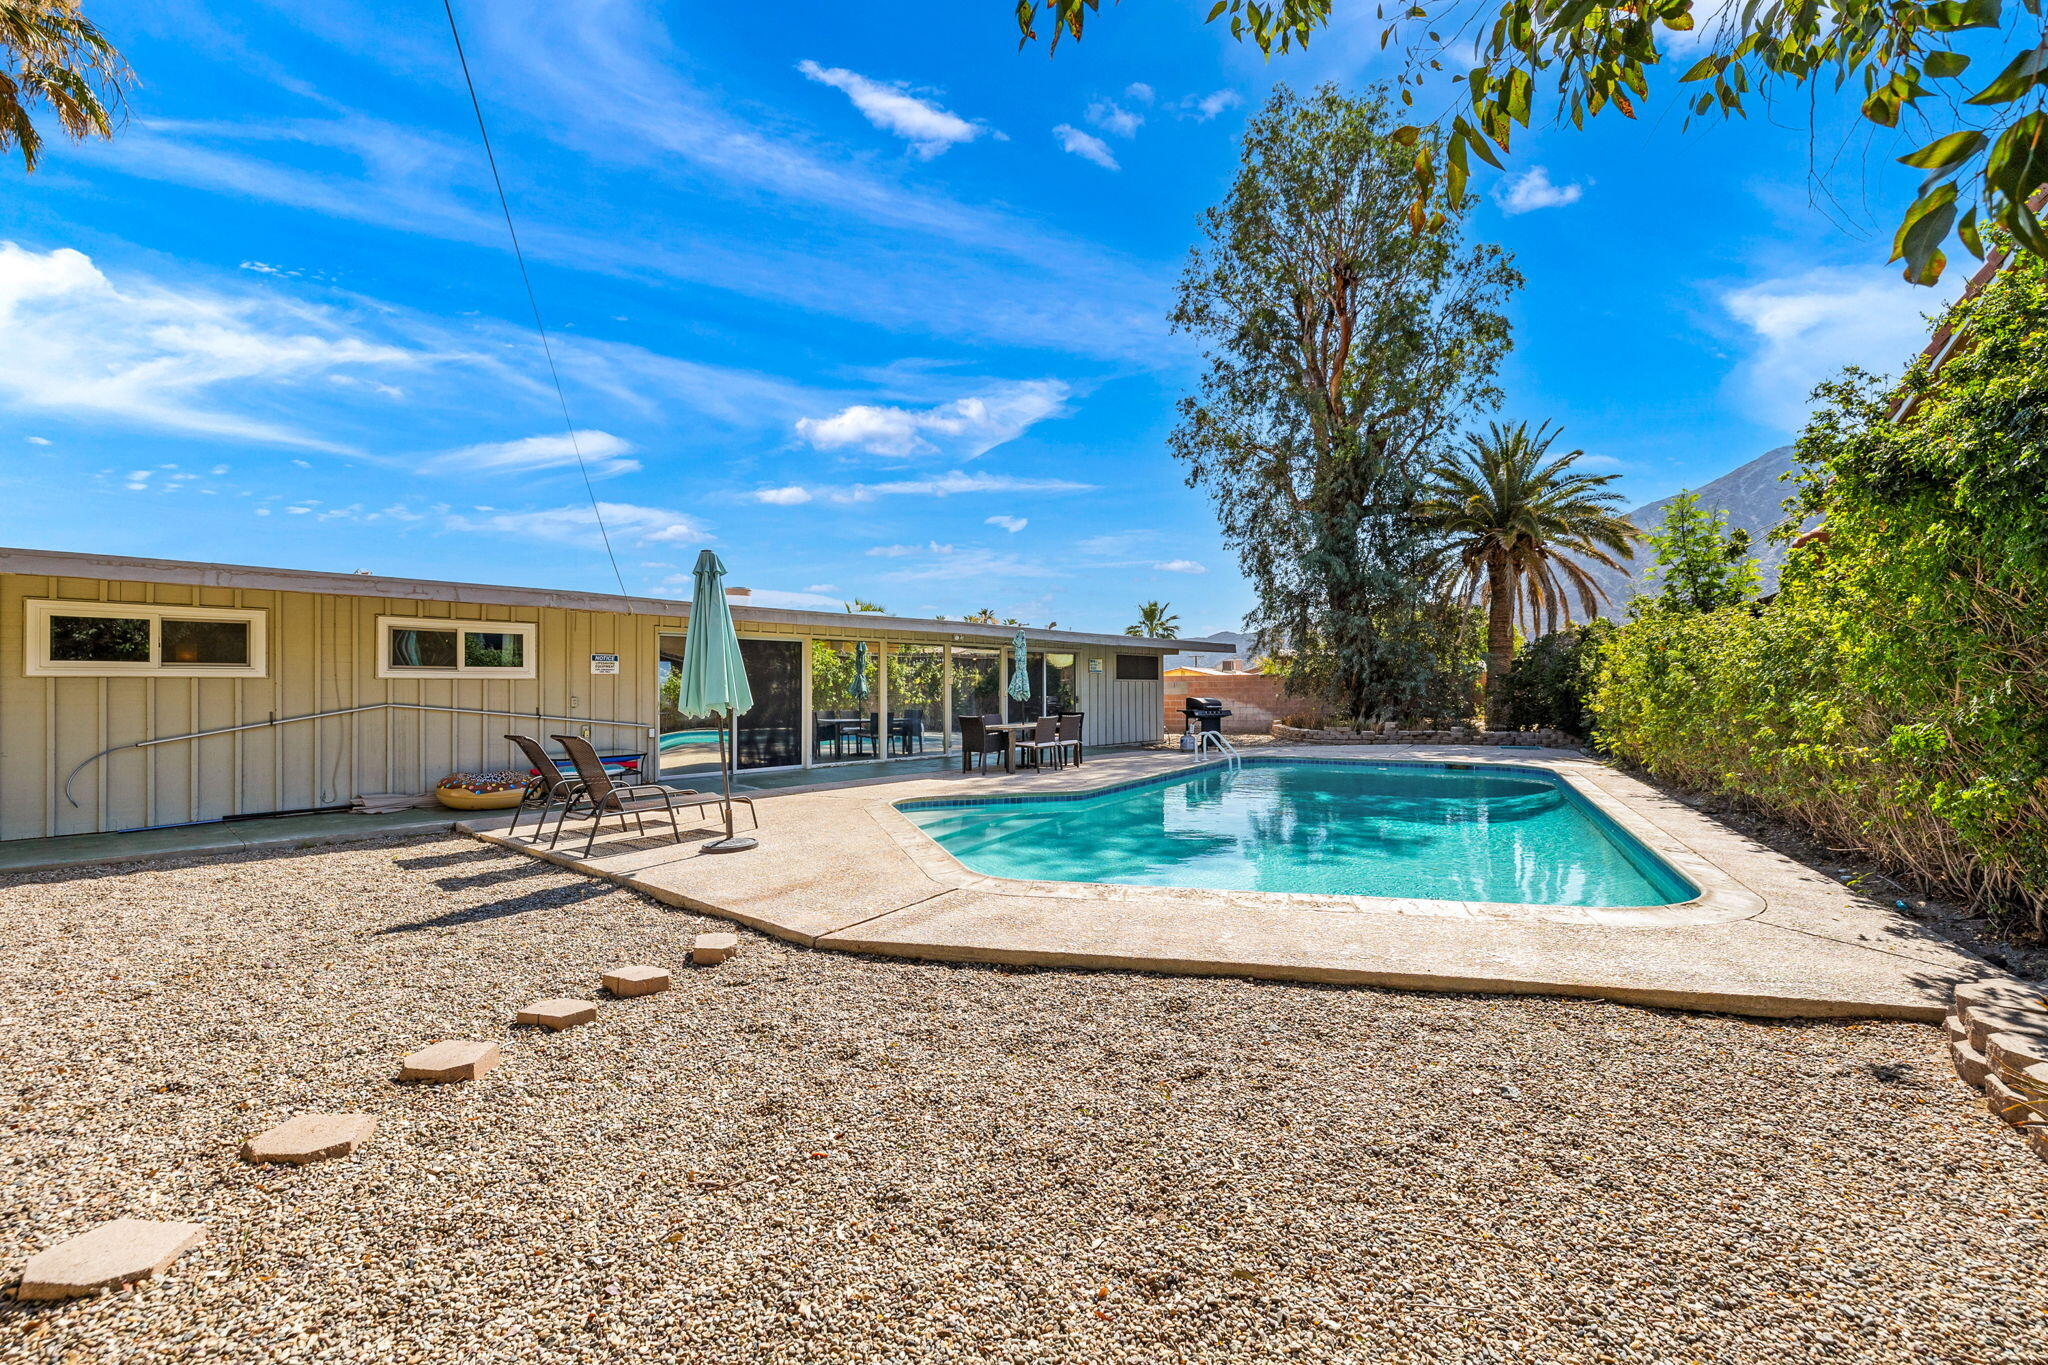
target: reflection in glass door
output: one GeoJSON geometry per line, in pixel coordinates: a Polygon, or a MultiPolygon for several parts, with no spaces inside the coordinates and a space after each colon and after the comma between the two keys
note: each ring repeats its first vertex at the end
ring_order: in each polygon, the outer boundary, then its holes
{"type": "Polygon", "coordinates": [[[1009,700],[1009,718],[1013,721],[1026,721],[1078,709],[1076,655],[1065,652],[1028,652],[1027,657],[1027,674],[1030,691],[1026,700],[1009,700]]]}
{"type": "Polygon", "coordinates": [[[957,734],[959,718],[969,716],[1001,716],[1003,709],[1002,651],[996,649],[955,646],[952,651],[951,724],[957,734]]]}
{"type": "Polygon", "coordinates": [[[891,757],[915,757],[929,752],[944,753],[948,747],[944,721],[945,681],[945,650],[943,645],[887,645],[886,691],[890,710],[886,752],[891,757]]]}
{"type": "MultiPolygon", "coordinates": [[[[802,641],[740,638],[741,655],[755,704],[737,717],[732,738],[735,767],[741,770],[795,766],[801,762],[803,659],[802,641]]],[[[716,773],[720,763],[719,725],[713,717],[685,717],[677,708],[685,636],[664,632],[659,641],[660,775],[663,779],[716,773]]]]}
{"type": "Polygon", "coordinates": [[[811,648],[812,763],[827,763],[877,757],[880,749],[880,646],[874,641],[812,640],[811,648]]]}

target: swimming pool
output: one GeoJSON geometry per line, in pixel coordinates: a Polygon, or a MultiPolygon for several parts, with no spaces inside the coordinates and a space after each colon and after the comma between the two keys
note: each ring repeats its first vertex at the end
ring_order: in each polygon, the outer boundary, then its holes
{"type": "Polygon", "coordinates": [[[1699,890],[1561,780],[1534,771],[1500,766],[1252,758],[1237,770],[1213,766],[1084,794],[1050,794],[963,800],[902,801],[897,808],[969,870],[1014,879],[1580,907],[1658,907],[1694,899],[1699,890]]]}

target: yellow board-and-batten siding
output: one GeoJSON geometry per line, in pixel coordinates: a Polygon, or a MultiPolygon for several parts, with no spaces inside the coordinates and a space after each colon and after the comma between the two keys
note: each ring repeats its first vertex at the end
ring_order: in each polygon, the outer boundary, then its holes
{"type": "MultiPolygon", "coordinates": [[[[341,806],[363,792],[425,792],[450,771],[513,765],[507,731],[562,732],[577,726],[496,716],[382,709],[112,753],[80,772],[66,801],[64,779],[79,762],[114,745],[383,702],[501,710],[657,725],[659,636],[686,628],[685,605],[639,599],[375,579],[337,591],[316,590],[346,576],[0,550],[0,839],[135,829],[275,811],[341,806]],[[267,677],[28,676],[27,603],[42,600],[256,609],[266,612],[267,677]],[[380,616],[532,624],[537,628],[534,678],[379,678],[380,616]],[[618,654],[617,674],[592,674],[591,654],[618,654]],[[544,605],[551,600],[617,602],[624,608],[544,605]],[[110,576],[16,570],[74,566],[110,576]],[[315,591],[267,585],[299,581],[315,591]],[[511,601],[449,600],[494,595],[511,601]]],[[[1115,651],[1161,653],[1171,642],[1092,643],[1069,632],[1026,632],[1033,646],[1072,652],[1091,745],[1157,739],[1163,684],[1115,681],[1115,651]]],[[[963,639],[955,624],[745,608],[735,603],[741,635],[991,645],[986,637],[963,639]]],[[[654,748],[646,731],[593,726],[589,735],[603,751],[640,752],[654,748]]]]}

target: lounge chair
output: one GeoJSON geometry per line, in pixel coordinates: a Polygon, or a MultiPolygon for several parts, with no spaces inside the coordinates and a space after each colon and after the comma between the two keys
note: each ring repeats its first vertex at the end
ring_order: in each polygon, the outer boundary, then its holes
{"type": "Polygon", "coordinates": [[[675,842],[681,843],[681,831],[674,814],[680,797],[698,797],[697,802],[681,801],[684,806],[704,804],[717,799],[692,790],[672,789],[657,783],[623,784],[615,781],[589,742],[578,735],[551,735],[566,751],[580,779],[580,787],[571,793],[559,813],[550,849],[558,842],[567,819],[574,814],[589,814],[593,821],[582,857],[588,857],[606,815],[619,815],[623,829],[627,816],[631,816],[640,832],[645,833],[644,813],[658,809],[668,814],[675,842]]]}
{"type": "Polygon", "coordinates": [[[535,738],[521,734],[506,734],[505,738],[521,750],[535,775],[528,784],[506,832],[508,838],[515,831],[523,814],[529,809],[538,811],[535,829],[530,841],[537,842],[545,827],[545,815],[559,802],[566,803],[574,791],[582,787],[581,779],[567,775],[535,738]]]}

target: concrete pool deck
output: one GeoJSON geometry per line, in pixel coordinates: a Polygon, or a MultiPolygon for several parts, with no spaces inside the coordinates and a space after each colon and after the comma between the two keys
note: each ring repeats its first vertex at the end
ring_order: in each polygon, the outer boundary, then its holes
{"type": "Polygon", "coordinates": [[[916,798],[958,799],[1091,789],[1198,766],[1175,750],[1105,751],[1078,768],[1003,777],[950,771],[758,794],[762,846],[741,854],[703,855],[700,837],[620,833],[615,821],[587,860],[573,856],[582,834],[551,851],[502,834],[503,816],[458,823],[458,830],[635,889],[660,901],[722,916],[792,941],[825,949],[951,961],[1245,976],[1413,989],[1552,994],[1772,1017],[1885,1017],[1938,1022],[1955,983],[1995,974],[1987,964],[1887,905],[1852,891],[1577,751],[1441,746],[1351,749],[1263,744],[1257,757],[1373,762],[1454,762],[1534,768],[1560,777],[1699,886],[1703,896],[1682,906],[1613,911],[1002,880],[971,872],[891,807],[916,798]]]}

